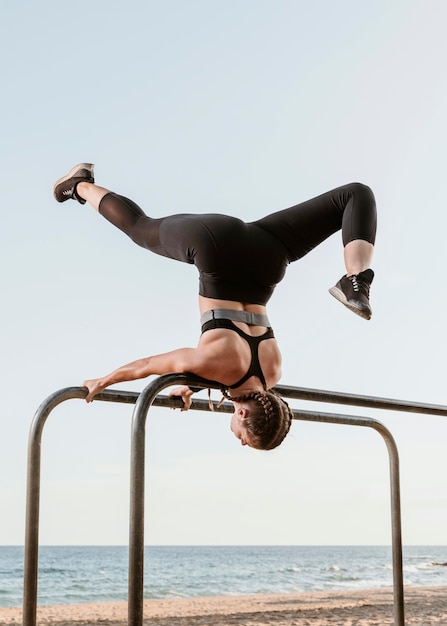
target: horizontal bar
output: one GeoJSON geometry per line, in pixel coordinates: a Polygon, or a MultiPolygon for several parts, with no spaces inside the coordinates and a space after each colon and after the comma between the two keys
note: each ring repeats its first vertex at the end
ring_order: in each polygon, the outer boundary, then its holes
{"type": "Polygon", "coordinates": [[[298,387],[292,387],[279,385],[274,388],[281,396],[293,399],[299,399],[311,401],[367,407],[377,409],[427,414],[442,416],[447,416],[447,406],[426,403],[406,401],[379,397],[360,395],[298,387]]]}
{"type": "MultiPolygon", "coordinates": [[[[447,406],[418,402],[405,401],[394,399],[307,388],[278,385],[274,388],[283,398],[365,407],[375,409],[397,411],[411,413],[428,414],[438,416],[447,416],[447,406]]],[[[113,402],[129,404],[136,404],[140,393],[136,392],[112,389],[107,389],[94,397],[95,401],[113,402]]],[[[197,387],[220,389],[217,383],[209,382],[192,375],[178,374],[175,379],[181,380],[181,384],[191,385],[197,387]]],[[[162,407],[183,408],[182,400],[178,397],[158,395],[155,399],[153,405],[162,407]]],[[[64,398],[81,398],[87,396],[87,389],[82,387],[65,388],[56,394],[63,394],[64,398]]],[[[223,413],[231,410],[223,409],[223,413]]],[[[167,377],[174,377],[168,373],[167,377]]]]}

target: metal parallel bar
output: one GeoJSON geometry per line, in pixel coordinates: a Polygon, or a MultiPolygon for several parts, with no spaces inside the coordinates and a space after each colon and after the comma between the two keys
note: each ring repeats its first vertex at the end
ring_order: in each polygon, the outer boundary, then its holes
{"type": "Polygon", "coordinates": [[[48,397],[39,407],[34,417],[30,431],[28,449],[28,464],[26,504],[25,551],[24,572],[23,617],[23,626],[35,626],[36,622],[38,574],[38,549],[39,527],[40,483],[41,455],[41,441],[42,433],[47,417],[54,408],[62,402],[72,398],[85,397],[87,391],[82,388],[67,388],[56,392],[48,397]]]}
{"type": "MultiPolygon", "coordinates": [[[[48,416],[56,406],[69,399],[84,399],[88,391],[83,387],[68,387],[57,391],[49,396],[37,409],[30,428],[28,447],[25,540],[24,571],[23,608],[23,626],[35,626],[37,614],[38,568],[40,492],[41,444],[42,432],[48,416]]],[[[95,401],[135,404],[140,396],[139,392],[133,392],[117,390],[106,390],[95,397],[95,401]]],[[[183,404],[180,398],[172,398],[156,398],[154,405],[181,408],[183,404]]]]}
{"type": "MultiPolygon", "coordinates": [[[[160,377],[146,387],[141,393],[141,400],[135,408],[132,428],[131,473],[131,499],[130,532],[128,626],[143,626],[144,585],[144,471],[145,455],[144,451],[145,425],[147,413],[157,394],[168,386],[183,384],[199,386],[196,379],[172,374],[160,377]]],[[[394,608],[395,626],[405,626],[404,617],[404,594],[400,494],[399,460],[397,447],[391,434],[385,426],[374,418],[326,413],[293,410],[294,419],[300,420],[369,427],[375,429],[385,440],[389,457],[391,502],[394,608]]],[[[191,408],[197,410],[209,410],[209,402],[202,400],[195,400],[191,408]]],[[[216,409],[221,412],[232,412],[232,406],[229,402],[216,409]]]]}
{"type": "MultiPolygon", "coordinates": [[[[155,398],[166,387],[174,385],[185,384],[198,385],[196,377],[176,374],[168,374],[155,379],[141,392],[132,417],[131,442],[130,499],[129,555],[128,606],[128,626],[142,626],[143,620],[144,590],[144,536],[145,460],[145,428],[148,411],[152,405],[161,403],[165,406],[183,406],[181,399],[174,399],[169,397],[155,398]]],[[[209,404],[204,401],[195,401],[194,406],[199,402],[205,404],[210,411],[209,404]]]]}
{"type": "MultiPolygon", "coordinates": [[[[190,375],[168,374],[157,379],[145,388],[142,393],[117,390],[106,390],[95,397],[95,401],[115,402],[135,405],[132,423],[131,462],[131,506],[129,560],[129,625],[138,626],[142,623],[142,616],[144,577],[143,565],[144,553],[144,487],[145,423],[150,406],[178,408],[182,406],[182,399],[157,395],[166,387],[178,384],[185,384],[219,389],[218,385],[190,375]]],[[[58,405],[66,400],[75,398],[84,399],[88,393],[84,387],[68,387],[60,390],[49,396],[39,407],[32,422],[29,439],[26,516],[23,615],[23,626],[35,626],[37,605],[39,515],[41,438],[44,425],[49,414],[58,405]]],[[[392,503],[393,562],[396,626],[403,624],[403,597],[399,467],[397,448],[389,431],[379,422],[370,418],[294,410],[294,419],[374,427],[385,439],[390,458],[391,499],[392,503]]],[[[275,388],[283,397],[315,401],[364,406],[381,409],[442,415],[447,415],[447,407],[442,406],[292,387],[279,386],[275,388]]],[[[209,411],[209,403],[204,400],[194,400],[191,409],[209,411]]],[[[219,409],[215,408],[217,412],[232,413],[232,404],[226,401],[219,409]]]]}
{"type": "Polygon", "coordinates": [[[382,437],[386,444],[389,458],[390,480],[391,520],[392,543],[393,579],[394,605],[394,619],[395,626],[405,626],[404,590],[403,569],[402,534],[401,509],[400,482],[399,457],[397,446],[392,434],[382,423],[375,419],[367,417],[353,416],[326,413],[322,413],[294,410],[294,419],[300,420],[369,427],[377,431],[382,437]]]}
{"type": "Polygon", "coordinates": [[[337,404],[342,404],[348,406],[358,406],[376,409],[413,413],[428,414],[439,416],[447,416],[447,406],[426,403],[414,402],[385,398],[352,394],[314,389],[278,385],[274,388],[282,397],[337,404]]]}
{"type": "MultiPolygon", "coordinates": [[[[353,394],[323,390],[277,385],[274,389],[284,398],[317,402],[356,406],[381,410],[434,415],[435,416],[447,416],[447,406],[427,403],[405,401],[401,400],[353,394]]],[[[107,390],[95,397],[95,400],[118,402],[135,403],[138,393],[115,390],[107,390]]],[[[216,384],[189,376],[179,375],[180,384],[190,384],[198,387],[220,389],[216,384]]],[[[181,401],[176,399],[162,396],[157,398],[154,402],[154,406],[172,406],[170,402],[180,402],[177,406],[181,406],[181,401]]]]}
{"type": "MultiPolygon", "coordinates": [[[[428,414],[436,416],[447,416],[447,406],[427,403],[405,401],[401,400],[353,394],[323,390],[277,385],[274,389],[284,398],[362,407],[376,409],[411,413],[428,414]]],[[[135,403],[139,393],[119,390],[106,390],[94,398],[100,401],[135,403]]],[[[197,387],[220,389],[218,385],[209,381],[204,381],[189,375],[168,374],[167,376],[178,376],[179,382],[172,384],[190,384],[197,387]]],[[[181,407],[181,400],[161,396],[154,401],[154,406],[172,406],[171,402],[177,402],[176,406],[181,407]]]]}
{"type": "MultiPolygon", "coordinates": [[[[144,588],[144,536],[145,460],[145,429],[147,414],[158,393],[168,386],[179,384],[189,384],[185,380],[194,380],[194,378],[173,374],[160,377],[151,382],[141,393],[135,406],[132,419],[131,438],[130,504],[129,549],[128,609],[128,626],[142,626],[143,622],[144,588]]],[[[165,397],[166,406],[173,406],[171,398],[165,397]]],[[[178,398],[174,405],[183,406],[182,400],[178,405],[178,398]]]]}
{"type": "MultiPolygon", "coordinates": [[[[37,614],[38,572],[39,529],[40,497],[41,441],[44,426],[49,415],[59,404],[70,399],[84,399],[88,393],[85,387],[68,387],[51,394],[38,408],[31,424],[28,445],[26,509],[24,569],[23,610],[23,626],[35,626],[37,614]]],[[[135,403],[138,397],[138,393],[107,390],[97,396],[97,400],[128,403],[135,403]]]]}

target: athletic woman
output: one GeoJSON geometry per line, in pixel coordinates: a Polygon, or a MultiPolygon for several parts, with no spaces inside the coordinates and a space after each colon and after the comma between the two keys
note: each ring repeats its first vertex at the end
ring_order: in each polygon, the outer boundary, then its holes
{"type": "MultiPolygon", "coordinates": [[[[272,449],[280,444],[290,429],[292,414],[286,402],[271,390],[278,382],[281,374],[281,355],[267,316],[266,306],[276,286],[283,278],[288,264],[302,257],[328,237],[341,229],[346,273],[329,292],[352,311],[366,319],[370,319],[369,289],[374,275],[370,267],[376,231],[376,212],[374,196],[370,188],[359,183],[345,185],[315,198],[249,223],[233,217],[216,214],[182,214],[159,218],[148,217],[133,201],[94,184],[93,164],[80,163],[54,184],[53,193],[59,203],[73,198],[83,205],[87,202],[107,220],[126,234],[137,244],[160,255],[195,265],[199,272],[199,305],[203,332],[196,348],[184,348],[140,359],[117,369],[106,376],[83,382],[88,391],[87,402],[109,385],[169,373],[189,373],[220,384],[223,394],[235,404],[230,428],[242,444],[261,449],[272,449]]],[[[185,411],[190,407],[193,390],[182,385],[170,393],[182,397],[185,411]]]]}

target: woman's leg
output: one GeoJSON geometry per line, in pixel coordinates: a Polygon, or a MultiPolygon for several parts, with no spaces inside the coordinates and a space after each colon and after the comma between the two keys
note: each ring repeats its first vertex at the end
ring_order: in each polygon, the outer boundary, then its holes
{"type": "Polygon", "coordinates": [[[374,275],[370,269],[376,234],[376,208],[374,196],[370,188],[360,183],[352,183],[328,192],[310,200],[270,215],[254,223],[277,237],[289,252],[289,262],[301,258],[323,241],[341,229],[344,248],[344,257],[347,274],[330,290],[331,294],[356,313],[368,320],[371,316],[371,309],[369,303],[369,288],[374,275]]]}
{"type": "Polygon", "coordinates": [[[82,198],[89,204],[97,211],[99,211],[99,206],[101,201],[104,196],[111,192],[110,191],[93,183],[85,182],[79,182],[76,187],[76,195],[82,198]]]}
{"type": "Polygon", "coordinates": [[[341,230],[344,247],[354,240],[362,240],[374,245],[376,230],[376,210],[374,196],[370,188],[359,183],[351,183],[294,206],[267,216],[255,222],[256,225],[268,231],[281,241],[289,253],[289,263],[301,258],[334,233],[341,230]]]}
{"type": "MultiPolygon", "coordinates": [[[[74,167],[63,177],[56,182],[53,188],[54,197],[61,203],[71,198],[83,204],[87,202],[106,219],[132,239],[136,244],[162,256],[197,266],[200,272],[203,264],[209,263],[209,251],[215,253],[215,240],[202,223],[202,215],[174,215],[161,218],[148,217],[135,202],[94,183],[93,164],[82,163],[74,167]]],[[[213,221],[220,216],[207,216],[213,221]]],[[[222,230],[220,221],[217,226],[218,230],[222,230]]],[[[221,218],[226,222],[232,218],[221,218]]]]}
{"type": "Polygon", "coordinates": [[[94,183],[93,164],[81,163],[71,169],[68,174],[58,180],[53,187],[53,193],[57,201],[62,202],[72,198],[83,204],[87,202],[110,222],[126,234],[139,245],[164,256],[168,256],[160,245],[159,236],[159,227],[162,220],[149,218],[137,204],[126,198],[111,192],[107,189],[94,183]]]}
{"type": "Polygon", "coordinates": [[[347,276],[358,274],[370,267],[374,250],[374,245],[364,240],[359,239],[349,242],[344,249],[344,260],[347,272],[347,276]]]}
{"type": "Polygon", "coordinates": [[[76,194],[86,201],[108,221],[125,233],[128,236],[138,245],[155,252],[160,253],[159,227],[162,220],[148,217],[136,203],[129,199],[112,192],[109,190],[91,183],[81,182],[76,186],[76,194]]]}

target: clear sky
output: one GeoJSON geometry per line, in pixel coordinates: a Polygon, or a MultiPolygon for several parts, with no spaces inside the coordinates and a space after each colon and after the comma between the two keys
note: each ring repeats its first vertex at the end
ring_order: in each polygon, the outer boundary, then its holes
{"type": "MultiPolygon", "coordinates": [[[[445,404],[445,286],[447,210],[444,189],[447,135],[446,36],[447,4],[442,0],[269,0],[188,0],[70,3],[56,1],[20,2],[6,0],[0,3],[2,228],[1,233],[2,322],[1,327],[2,409],[0,447],[0,544],[23,544],[27,440],[33,413],[51,392],[101,375],[133,359],[197,343],[200,328],[197,307],[197,276],[195,268],[151,255],[133,244],[91,210],[74,203],[57,204],[51,196],[52,182],[79,161],[95,162],[97,182],[135,199],[153,216],[192,211],[229,213],[250,221],[353,180],[370,184],[377,197],[379,224],[371,298],[374,314],[369,323],[351,314],[326,293],[344,272],[340,236],[335,236],[288,270],[268,309],[283,355],[283,384],[445,404]]],[[[285,444],[270,453],[243,448],[229,431],[229,416],[153,409],[147,424],[147,544],[390,544],[387,448],[375,432],[354,427],[296,422],[285,444]]],[[[126,544],[128,540],[128,492],[131,407],[73,400],[51,414],[43,435],[41,538],[42,544],[126,544]]],[[[401,454],[403,537],[406,544],[446,544],[447,418],[341,409],[354,414],[373,415],[389,426],[401,454]]],[[[145,381],[119,387],[140,390],[145,381]]]]}

